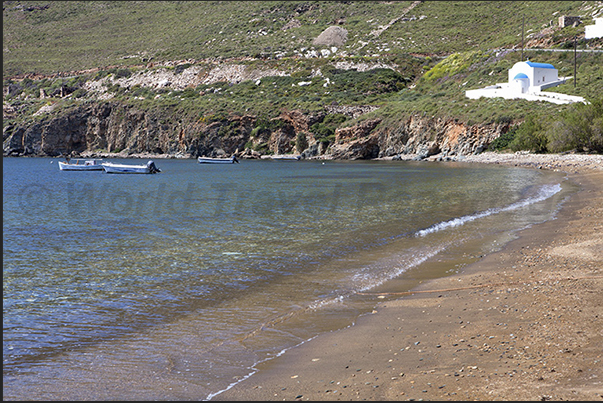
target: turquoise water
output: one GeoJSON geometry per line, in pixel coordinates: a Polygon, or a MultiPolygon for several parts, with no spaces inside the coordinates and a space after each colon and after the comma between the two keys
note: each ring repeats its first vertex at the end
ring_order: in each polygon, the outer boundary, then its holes
{"type": "MultiPolygon", "coordinates": [[[[4,399],[80,399],[171,400],[208,399],[253,372],[253,365],[326,331],[350,326],[359,315],[370,311],[378,301],[365,291],[386,290],[393,285],[411,287],[424,277],[449,275],[508,241],[518,229],[553,218],[560,204],[577,189],[559,174],[537,170],[483,165],[397,161],[292,161],[244,160],[239,164],[199,164],[194,160],[154,160],[162,172],[154,175],[113,175],[102,172],[60,172],[56,158],[3,158],[3,331],[4,399]],[[437,260],[439,269],[435,274],[429,265],[437,260]]],[[[147,161],[117,160],[113,161],[140,164],[147,161]]]]}

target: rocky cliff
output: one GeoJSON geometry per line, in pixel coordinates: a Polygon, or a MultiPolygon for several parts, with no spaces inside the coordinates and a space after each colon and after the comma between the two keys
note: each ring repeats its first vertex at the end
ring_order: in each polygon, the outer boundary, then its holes
{"type": "Polygon", "coordinates": [[[59,156],[64,154],[108,156],[133,156],[149,154],[169,158],[192,158],[199,156],[235,155],[240,158],[259,158],[263,154],[298,153],[307,158],[368,159],[414,155],[418,159],[436,156],[445,159],[453,159],[459,156],[479,153],[486,149],[491,142],[509,129],[509,124],[469,125],[450,119],[432,119],[413,115],[396,127],[386,126],[378,119],[365,120],[354,126],[338,128],[335,132],[335,139],[329,142],[317,139],[310,129],[313,124],[322,121],[329,112],[308,114],[297,110],[283,112],[269,128],[256,129],[257,117],[235,115],[208,122],[198,119],[174,118],[169,111],[144,111],[115,102],[106,101],[75,107],[58,115],[50,114],[40,121],[26,126],[5,126],[3,135],[5,156],[59,156]]]}

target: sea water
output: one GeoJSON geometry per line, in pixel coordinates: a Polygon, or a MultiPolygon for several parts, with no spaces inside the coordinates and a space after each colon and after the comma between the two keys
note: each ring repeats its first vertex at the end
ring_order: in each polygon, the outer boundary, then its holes
{"type": "MultiPolygon", "coordinates": [[[[154,160],[162,172],[152,175],[59,171],[57,158],[3,158],[3,359],[5,400],[207,400],[255,372],[254,365],[274,357],[325,332],[352,326],[357,317],[375,308],[378,292],[405,292],[425,279],[449,275],[504,245],[519,229],[554,218],[556,210],[578,188],[558,173],[531,169],[472,164],[399,161],[242,160],[239,164],[199,164],[193,159],[154,160]]],[[[144,164],[147,160],[110,160],[114,162],[144,164]]]]}

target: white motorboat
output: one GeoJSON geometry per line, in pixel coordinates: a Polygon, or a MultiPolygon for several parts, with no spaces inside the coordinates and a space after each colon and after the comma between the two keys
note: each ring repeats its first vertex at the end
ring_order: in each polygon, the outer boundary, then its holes
{"type": "Polygon", "coordinates": [[[198,157],[198,162],[201,163],[224,164],[226,164],[239,163],[238,159],[237,159],[234,155],[229,158],[211,157],[198,157]]]}
{"type": "Polygon", "coordinates": [[[136,174],[151,174],[156,173],[162,171],[156,167],[153,161],[148,161],[146,165],[127,165],[129,164],[104,163],[102,165],[106,173],[136,174]]]}
{"type": "Polygon", "coordinates": [[[282,154],[280,155],[274,155],[270,156],[271,159],[276,160],[299,160],[302,158],[301,155],[296,155],[282,154]]]}
{"type": "Polygon", "coordinates": [[[60,170],[65,171],[103,171],[102,159],[68,159],[66,162],[60,161],[58,163],[60,170]]]}

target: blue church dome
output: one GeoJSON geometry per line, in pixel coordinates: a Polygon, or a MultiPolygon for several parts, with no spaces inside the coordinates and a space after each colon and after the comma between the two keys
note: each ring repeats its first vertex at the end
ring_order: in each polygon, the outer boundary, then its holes
{"type": "Polygon", "coordinates": [[[528,79],[528,76],[526,74],[522,73],[518,73],[513,79],[528,79]]]}

